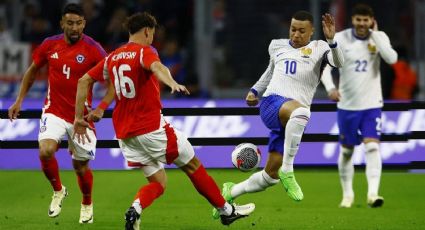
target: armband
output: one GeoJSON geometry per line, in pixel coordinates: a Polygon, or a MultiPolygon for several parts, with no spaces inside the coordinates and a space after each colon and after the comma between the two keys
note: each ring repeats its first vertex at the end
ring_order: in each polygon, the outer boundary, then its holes
{"type": "Polygon", "coordinates": [[[109,106],[106,102],[102,101],[101,102],[98,106],[97,108],[99,108],[103,110],[106,110],[108,107],[109,106]]]}
{"type": "Polygon", "coordinates": [[[256,96],[258,96],[258,91],[253,88],[251,88],[250,91],[256,96]]]}

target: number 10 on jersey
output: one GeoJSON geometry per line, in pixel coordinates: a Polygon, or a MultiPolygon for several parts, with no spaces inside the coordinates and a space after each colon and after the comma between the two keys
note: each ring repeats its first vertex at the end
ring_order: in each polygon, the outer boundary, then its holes
{"type": "Polygon", "coordinates": [[[118,99],[121,99],[121,95],[122,95],[127,98],[134,98],[135,96],[135,87],[133,82],[131,78],[125,75],[125,72],[131,71],[131,67],[127,64],[121,64],[117,69],[117,66],[113,66],[112,70],[114,77],[114,82],[116,94],[118,99]]]}
{"type": "Polygon", "coordinates": [[[285,69],[285,74],[292,74],[292,75],[296,73],[297,63],[296,61],[292,60],[286,60],[284,61],[285,69]]]}

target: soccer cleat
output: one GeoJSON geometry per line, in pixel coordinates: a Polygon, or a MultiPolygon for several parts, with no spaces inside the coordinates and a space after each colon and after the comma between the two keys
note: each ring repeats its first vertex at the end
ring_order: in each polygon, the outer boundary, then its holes
{"type": "Polygon", "coordinates": [[[380,196],[369,196],[367,200],[367,204],[372,208],[382,207],[380,206],[382,206],[384,202],[384,198],[380,196]]]}
{"type": "MultiPolygon", "coordinates": [[[[235,184],[232,182],[227,182],[223,184],[222,193],[222,195],[226,201],[230,204],[234,203],[233,202],[233,199],[231,195],[231,190],[232,188],[235,184]]],[[[213,207],[212,213],[213,219],[219,219],[220,217],[220,215],[218,209],[214,208],[213,207]]]]}
{"type": "Polygon", "coordinates": [[[61,210],[61,206],[64,199],[68,194],[68,192],[65,186],[62,185],[62,189],[59,191],[54,191],[54,193],[52,197],[52,200],[49,207],[48,214],[49,217],[56,217],[60,214],[61,210]]]}
{"type": "Polygon", "coordinates": [[[352,197],[343,197],[343,198],[339,206],[341,208],[351,208],[352,205],[354,201],[354,198],[352,197]]]}
{"type": "Polygon", "coordinates": [[[243,218],[249,216],[255,209],[255,204],[251,203],[244,205],[242,205],[232,204],[232,210],[233,208],[231,215],[225,216],[227,215],[220,215],[222,225],[229,225],[235,221],[241,218],[243,218]]]}
{"type": "Polygon", "coordinates": [[[87,223],[93,223],[93,218],[94,220],[93,213],[93,204],[87,205],[81,204],[80,217],[79,222],[80,224],[87,223]]]}
{"type": "Polygon", "coordinates": [[[303,193],[300,187],[296,181],[294,173],[292,172],[285,173],[280,170],[279,168],[279,177],[287,193],[290,198],[296,201],[300,201],[304,199],[303,193]]]}
{"type": "Polygon", "coordinates": [[[125,214],[125,218],[126,222],[125,227],[126,230],[139,230],[140,228],[140,223],[141,221],[140,214],[138,214],[134,207],[130,207],[126,212],[125,214]]]}

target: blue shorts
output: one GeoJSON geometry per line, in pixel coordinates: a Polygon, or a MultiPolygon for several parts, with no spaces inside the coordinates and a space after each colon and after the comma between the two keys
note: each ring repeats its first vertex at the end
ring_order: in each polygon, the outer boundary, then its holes
{"type": "Polygon", "coordinates": [[[362,142],[363,138],[372,138],[379,139],[381,132],[381,108],[377,108],[375,109],[369,109],[365,110],[353,111],[338,109],[337,112],[339,131],[340,132],[339,141],[340,143],[352,146],[354,145],[358,145],[362,142]]]}
{"type": "Polygon", "coordinates": [[[279,118],[279,111],[282,105],[286,102],[292,100],[292,99],[276,95],[271,95],[263,98],[260,104],[260,116],[262,120],[266,127],[270,129],[269,139],[268,146],[268,152],[278,152],[283,154],[284,141],[285,135],[285,129],[282,125],[279,118]]]}

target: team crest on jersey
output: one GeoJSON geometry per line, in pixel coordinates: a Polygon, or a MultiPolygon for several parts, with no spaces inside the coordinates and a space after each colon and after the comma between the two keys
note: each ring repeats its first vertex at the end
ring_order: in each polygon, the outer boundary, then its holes
{"type": "Polygon", "coordinates": [[[375,54],[376,52],[376,46],[371,44],[368,44],[368,49],[371,54],[375,54]]]}
{"type": "Polygon", "coordinates": [[[79,53],[76,57],[77,62],[81,64],[85,59],[86,58],[82,55],[80,54],[79,53]]]}
{"type": "Polygon", "coordinates": [[[42,124],[39,129],[40,134],[41,133],[45,132],[47,128],[46,126],[47,118],[41,118],[41,119],[40,123],[42,124]]]}
{"type": "Polygon", "coordinates": [[[41,126],[39,130],[40,134],[41,133],[45,132],[47,128],[45,127],[47,126],[41,126]]]}
{"type": "Polygon", "coordinates": [[[312,50],[313,49],[306,47],[304,47],[300,50],[302,54],[303,59],[304,58],[309,58],[310,54],[311,56],[312,50]]]}

